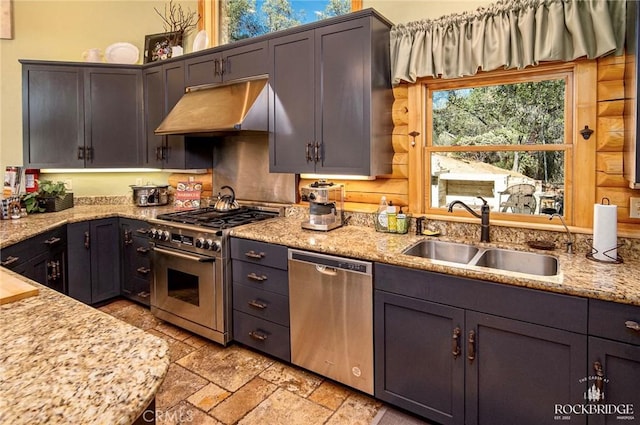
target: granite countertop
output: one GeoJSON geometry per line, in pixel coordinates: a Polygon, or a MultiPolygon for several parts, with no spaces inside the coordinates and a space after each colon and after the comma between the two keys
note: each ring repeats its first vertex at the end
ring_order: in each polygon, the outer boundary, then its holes
{"type": "Polygon", "coordinates": [[[559,260],[560,270],[557,276],[536,276],[475,266],[459,265],[400,254],[405,248],[427,237],[408,234],[398,234],[380,233],[369,227],[349,225],[326,232],[306,230],[301,228],[301,218],[288,217],[238,227],[231,230],[232,236],[288,246],[303,249],[424,270],[566,294],[636,305],[640,306],[640,281],[636,274],[640,268],[640,261],[634,259],[626,260],[621,264],[602,263],[587,259],[585,253],[567,254],[558,250],[552,251],[535,251],[524,245],[518,245],[507,243],[482,243],[474,241],[454,240],[481,246],[499,247],[529,251],[556,256],[559,260]]]}
{"type": "Polygon", "coordinates": [[[116,424],[131,424],[153,400],[167,372],[169,364],[168,346],[165,341],[91,307],[0,267],[0,279],[10,274],[39,288],[39,294],[22,300],[0,306],[0,424],[88,424],[93,423],[116,424]]]}
{"type": "MultiPolygon", "coordinates": [[[[422,236],[379,233],[369,226],[349,225],[327,232],[306,230],[301,228],[301,217],[289,216],[237,227],[230,230],[233,236],[284,245],[291,247],[385,263],[419,269],[543,290],[640,306],[640,280],[634,277],[640,267],[640,261],[636,257],[624,260],[622,264],[604,263],[588,260],[584,253],[567,254],[559,250],[536,252],[559,257],[560,270],[558,275],[538,277],[511,272],[473,266],[457,265],[400,254],[404,249],[416,242],[429,237],[422,236]]],[[[98,205],[94,206],[78,206],[61,212],[30,215],[25,219],[0,221],[0,248],[10,245],[66,223],[115,216],[142,219],[154,218],[157,214],[174,210],[171,206],[147,208],[130,205],[98,205]]],[[[535,251],[524,245],[496,242],[488,244],[473,241],[456,239],[455,242],[466,242],[481,246],[494,246],[529,251],[535,251]]]]}

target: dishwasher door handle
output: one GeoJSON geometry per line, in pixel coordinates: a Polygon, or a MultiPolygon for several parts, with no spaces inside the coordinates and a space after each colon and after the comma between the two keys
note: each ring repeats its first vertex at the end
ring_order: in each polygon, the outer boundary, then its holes
{"type": "Polygon", "coordinates": [[[317,271],[322,274],[330,276],[336,276],[337,274],[337,269],[334,268],[316,264],[315,266],[316,270],[317,271]]]}

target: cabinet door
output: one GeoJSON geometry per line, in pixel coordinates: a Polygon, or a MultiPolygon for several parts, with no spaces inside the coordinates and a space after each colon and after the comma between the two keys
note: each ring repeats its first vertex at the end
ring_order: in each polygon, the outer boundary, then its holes
{"type": "Polygon", "coordinates": [[[365,18],[316,29],[315,38],[315,72],[316,78],[315,89],[316,127],[315,134],[317,142],[321,142],[321,160],[316,166],[316,173],[357,174],[368,175],[370,158],[369,149],[369,136],[370,120],[369,116],[371,84],[370,73],[371,62],[370,19],[365,18]]]}
{"type": "Polygon", "coordinates": [[[589,415],[589,424],[602,425],[609,424],[632,423],[638,421],[640,401],[640,346],[593,337],[589,337],[589,358],[588,385],[590,389],[597,383],[598,370],[595,362],[600,363],[603,382],[601,389],[604,393],[600,403],[611,404],[625,408],[630,405],[634,410],[630,415],[627,411],[616,412],[608,415],[600,414],[589,415]],[[635,421],[627,420],[635,416],[635,421]]]}
{"type": "MultiPolygon", "coordinates": [[[[163,65],[165,101],[165,116],[169,113],[182,97],[185,92],[185,68],[183,62],[176,62],[163,65]]],[[[164,162],[163,168],[185,168],[185,136],[181,135],[166,135],[166,147],[162,154],[164,162]]]]}
{"type": "Polygon", "coordinates": [[[312,145],[316,142],[315,132],[314,63],[314,31],[304,32],[274,39],[269,41],[269,83],[272,89],[269,93],[269,126],[270,172],[302,173],[315,171],[312,145]]]}
{"type": "Polygon", "coordinates": [[[464,369],[465,365],[464,348],[464,310],[452,307],[379,291],[375,291],[375,396],[396,405],[427,418],[443,424],[464,424],[464,369]]]}
{"type": "Polygon", "coordinates": [[[188,87],[209,84],[222,82],[221,65],[221,61],[222,57],[221,53],[214,53],[200,56],[184,60],[185,78],[185,86],[188,87]]]}
{"type": "Polygon", "coordinates": [[[148,166],[156,168],[161,168],[163,164],[162,157],[162,150],[164,146],[165,136],[155,135],[154,131],[162,121],[165,115],[165,100],[163,76],[163,66],[156,66],[152,68],[148,68],[143,71],[143,80],[145,124],[146,146],[146,156],[145,161],[148,166]]]}
{"type": "Polygon", "coordinates": [[[80,222],[78,223],[72,223],[67,225],[67,232],[68,272],[67,278],[68,290],[68,295],[78,300],[87,304],[91,304],[91,254],[90,250],[91,234],[90,222],[80,222]]]}
{"type": "Polygon", "coordinates": [[[228,81],[256,76],[268,73],[268,43],[264,41],[222,51],[222,58],[221,67],[223,80],[228,81]]]}
{"type": "Polygon", "coordinates": [[[38,65],[23,65],[23,157],[25,166],[35,168],[62,167],[84,167],[84,160],[78,158],[78,147],[84,147],[83,76],[81,67],[38,65]]]}
{"type": "Polygon", "coordinates": [[[117,217],[108,219],[95,220],[91,222],[90,256],[91,258],[91,298],[93,304],[120,295],[120,266],[119,243],[118,221],[117,217]]]}
{"type": "MultiPolygon", "coordinates": [[[[587,339],[584,335],[480,313],[467,311],[465,340],[467,361],[466,378],[467,382],[465,424],[498,425],[532,425],[557,424],[555,417],[555,405],[582,404],[586,385],[583,380],[586,375],[587,339]]],[[[586,417],[574,415],[568,424],[586,424],[586,417]]]]}
{"type": "Polygon", "coordinates": [[[85,72],[85,127],[86,131],[85,144],[89,150],[86,154],[85,166],[94,168],[115,167],[134,167],[143,165],[142,122],[142,73],[139,69],[87,68],[85,72]]]}

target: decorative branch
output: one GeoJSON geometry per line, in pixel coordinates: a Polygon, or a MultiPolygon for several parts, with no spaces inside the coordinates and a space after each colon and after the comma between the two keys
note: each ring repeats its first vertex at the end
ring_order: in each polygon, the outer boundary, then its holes
{"type": "Polygon", "coordinates": [[[185,34],[196,27],[201,18],[198,13],[190,11],[185,12],[180,4],[174,4],[172,0],[169,1],[165,6],[164,14],[160,13],[154,6],[154,9],[163,21],[163,27],[166,33],[178,33],[171,36],[170,43],[176,45],[178,40],[185,34]]]}

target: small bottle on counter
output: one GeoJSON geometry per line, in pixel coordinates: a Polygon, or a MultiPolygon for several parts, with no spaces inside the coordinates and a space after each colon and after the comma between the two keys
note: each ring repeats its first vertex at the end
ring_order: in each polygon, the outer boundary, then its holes
{"type": "Polygon", "coordinates": [[[393,206],[391,201],[390,200],[387,209],[387,210],[388,232],[392,233],[396,233],[397,231],[397,218],[395,206],[393,206]]]}
{"type": "Polygon", "coordinates": [[[401,206],[397,215],[397,223],[396,225],[397,229],[397,233],[402,234],[404,234],[408,232],[408,222],[406,214],[402,211],[402,207],[401,206]]]}
{"type": "Polygon", "coordinates": [[[388,232],[388,226],[387,211],[388,205],[386,200],[386,196],[382,196],[378,210],[376,215],[375,224],[376,231],[383,232],[388,232]]]}

